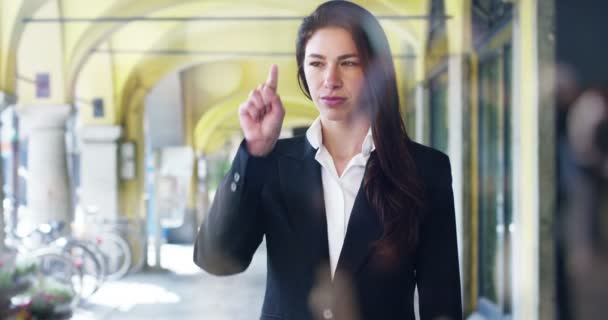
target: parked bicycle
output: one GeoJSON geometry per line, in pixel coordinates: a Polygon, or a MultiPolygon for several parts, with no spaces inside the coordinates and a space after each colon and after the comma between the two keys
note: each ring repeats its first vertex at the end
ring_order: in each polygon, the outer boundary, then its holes
{"type": "Polygon", "coordinates": [[[128,242],[118,234],[111,231],[104,231],[97,234],[87,236],[96,244],[98,249],[102,252],[103,262],[106,272],[106,279],[111,281],[123,278],[129,271],[132,261],[132,256],[131,249],[128,242]]]}
{"type": "Polygon", "coordinates": [[[13,252],[18,259],[34,266],[36,286],[43,287],[63,288],[72,298],[70,305],[73,309],[81,300],[80,290],[83,286],[84,278],[82,270],[75,261],[71,257],[54,247],[45,246],[38,244],[34,246],[31,241],[36,238],[40,238],[40,231],[37,229],[24,236],[18,235],[15,231],[7,233],[6,242],[6,249],[13,252]]]}
{"type": "MultiPolygon", "coordinates": [[[[139,252],[144,244],[139,239],[139,233],[133,227],[134,222],[125,217],[120,217],[113,219],[109,219],[98,214],[97,210],[89,208],[86,212],[86,225],[95,227],[84,230],[84,236],[95,242],[106,257],[106,271],[108,280],[118,280],[134,270],[140,263],[133,264],[134,252],[139,252]]],[[[143,261],[142,256],[136,256],[137,261],[143,261]]]]}
{"type": "MultiPolygon", "coordinates": [[[[97,291],[103,282],[105,277],[105,270],[102,260],[102,255],[93,243],[73,238],[64,232],[66,224],[61,221],[42,224],[26,237],[21,237],[22,243],[26,244],[29,250],[38,250],[43,248],[46,252],[64,255],[69,258],[73,266],[77,268],[81,280],[74,282],[74,287],[80,299],[88,299],[97,291]]],[[[14,236],[19,237],[15,233],[14,236]]]]}
{"type": "Polygon", "coordinates": [[[57,250],[71,258],[74,264],[82,274],[82,280],[79,287],[76,288],[79,294],[82,299],[88,299],[98,290],[105,279],[106,271],[103,259],[103,252],[92,242],[86,240],[74,238],[67,232],[65,232],[66,226],[65,222],[59,221],[46,224],[42,224],[36,230],[42,245],[46,247],[55,247],[57,250]]]}

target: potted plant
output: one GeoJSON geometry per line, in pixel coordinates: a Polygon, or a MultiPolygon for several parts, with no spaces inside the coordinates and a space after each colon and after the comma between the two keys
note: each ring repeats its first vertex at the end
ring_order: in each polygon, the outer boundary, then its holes
{"type": "Polygon", "coordinates": [[[73,298],[72,294],[66,290],[45,288],[47,289],[40,289],[34,292],[28,303],[19,307],[21,319],[46,319],[50,320],[69,319],[72,314],[72,307],[71,303],[73,298]]]}
{"type": "Polygon", "coordinates": [[[37,264],[30,260],[9,260],[0,258],[0,319],[23,320],[52,320],[67,319],[71,318],[74,299],[74,293],[65,285],[50,277],[37,272],[37,264]]]}
{"type": "Polygon", "coordinates": [[[34,275],[36,267],[34,264],[29,264],[15,265],[13,260],[0,259],[0,318],[4,319],[14,312],[12,301],[13,298],[25,292],[34,284],[34,275]]]}

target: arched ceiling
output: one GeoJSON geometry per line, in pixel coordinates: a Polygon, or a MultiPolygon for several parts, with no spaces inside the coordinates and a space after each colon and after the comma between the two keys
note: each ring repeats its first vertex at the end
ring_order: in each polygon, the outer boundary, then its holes
{"type": "MultiPolygon", "coordinates": [[[[94,73],[86,75],[81,72],[86,65],[98,63],[97,55],[108,55],[110,59],[103,59],[111,69],[113,105],[115,109],[113,122],[128,125],[131,115],[141,111],[145,92],[153,87],[162,78],[173,72],[178,72],[200,64],[210,65],[231,62],[242,66],[244,75],[233,83],[225,83],[231,89],[213,103],[203,107],[207,110],[226,108],[225,113],[233,112],[247,92],[264,79],[267,66],[272,62],[281,65],[282,86],[281,96],[295,102],[300,95],[296,85],[293,58],[296,31],[300,21],[296,19],[253,20],[240,20],[233,17],[300,17],[309,13],[323,1],[277,0],[238,0],[232,1],[208,0],[115,0],[93,1],[71,0],[0,0],[3,15],[3,19],[2,30],[2,63],[10,65],[11,54],[17,51],[18,40],[6,41],[6,33],[10,34],[10,39],[19,39],[19,32],[30,23],[62,23],[65,96],[73,102],[79,82],[94,84],[98,79],[94,73]],[[48,2],[56,2],[62,17],[36,16],[36,9],[48,2]],[[34,19],[26,23],[21,22],[24,17],[34,19]],[[215,17],[217,20],[205,20],[200,17],[215,17]]],[[[426,14],[428,0],[354,0],[378,16],[391,17],[381,19],[395,55],[403,54],[404,43],[421,48],[426,19],[393,19],[402,15],[422,16],[426,14]]],[[[9,92],[14,91],[14,78],[2,67],[2,89],[9,92]]],[[[315,115],[310,113],[300,114],[289,107],[286,121],[298,122],[315,115]]],[[[204,115],[197,126],[197,136],[214,136],[200,130],[204,119],[227,121],[227,117],[213,117],[204,115]]],[[[205,128],[230,128],[230,124],[206,123],[205,128]]],[[[196,146],[203,149],[207,142],[196,141],[196,146]]],[[[219,73],[216,81],[223,81],[219,73]]],[[[299,106],[307,102],[298,101],[299,106]]]]}
{"type": "MultiPolygon", "coordinates": [[[[65,47],[65,60],[68,91],[73,88],[79,72],[91,53],[105,42],[126,39],[132,44],[149,41],[153,42],[171,30],[175,33],[177,28],[186,31],[199,24],[204,28],[235,23],[228,21],[221,21],[217,23],[198,21],[152,20],[158,18],[181,18],[197,16],[264,16],[268,15],[281,16],[302,16],[308,13],[323,1],[271,0],[250,1],[246,0],[227,1],[183,0],[148,0],[144,1],[126,0],[85,1],[75,0],[2,0],[3,8],[10,4],[21,3],[20,15],[3,21],[9,21],[10,26],[2,29],[9,30],[15,26],[19,28],[28,25],[21,22],[23,18],[33,19],[29,23],[63,23],[65,47]],[[37,16],[33,14],[45,2],[57,2],[63,17],[37,16]],[[51,21],[58,18],[63,18],[63,21],[51,21]],[[51,19],[43,22],[39,19],[51,19]]],[[[427,0],[404,1],[390,0],[355,0],[378,15],[390,16],[401,15],[424,15],[427,0]]],[[[387,20],[382,23],[400,37],[414,43],[420,36],[424,20],[387,20]]],[[[273,26],[274,22],[265,23],[268,31],[280,32],[283,31],[273,26]]],[[[290,21],[297,26],[298,20],[290,21]]],[[[14,50],[15,46],[8,46],[14,50]]]]}
{"type": "MultiPolygon", "coordinates": [[[[218,57],[193,54],[192,51],[235,52],[293,52],[295,34],[299,24],[299,20],[275,21],[245,21],[226,20],[222,21],[188,21],[184,22],[148,21],[132,22],[117,30],[114,24],[96,23],[87,30],[94,35],[101,34],[100,39],[96,41],[90,38],[79,42],[70,63],[71,69],[68,73],[69,83],[76,81],[82,59],[79,53],[99,52],[98,47],[102,40],[110,44],[112,54],[120,67],[116,85],[120,87],[128,83],[125,75],[146,79],[148,85],[163,77],[168,70],[198,61],[206,61],[218,57]],[[173,54],[150,54],[150,52],[167,52],[184,51],[191,52],[177,57],[173,54]],[[143,69],[146,77],[141,78],[143,69]],[[153,70],[161,71],[154,75],[153,70]]],[[[179,4],[159,9],[146,17],[155,18],[204,16],[209,17],[229,17],[252,16],[251,12],[255,12],[254,16],[291,17],[302,16],[311,11],[320,1],[253,1],[242,0],[237,2],[189,1],[176,2],[179,4]]],[[[399,53],[404,41],[415,44],[418,36],[409,25],[423,25],[420,23],[387,21],[383,22],[397,54],[399,53]]],[[[382,2],[362,1],[369,8],[375,8],[378,15],[392,15],[401,14],[385,7],[382,2]]],[[[409,14],[422,14],[422,12],[415,12],[409,14]]],[[[117,16],[109,12],[108,16],[117,16]]]]}
{"type": "MultiPolygon", "coordinates": [[[[75,16],[103,19],[105,17],[107,21],[99,21],[76,23],[70,23],[66,32],[68,34],[66,38],[70,48],[68,54],[70,68],[67,73],[70,79],[74,79],[90,52],[109,39],[116,37],[125,25],[144,25],[134,38],[129,31],[125,32],[127,38],[134,40],[141,40],[145,34],[150,39],[164,34],[179,22],[161,21],[122,20],[115,22],[107,18],[122,18],[135,17],[146,18],[189,17],[198,15],[207,16],[253,16],[265,16],[269,15],[278,16],[294,15],[303,16],[310,12],[322,1],[314,0],[309,1],[289,0],[261,0],[253,1],[245,0],[225,1],[183,0],[179,1],[171,0],[148,0],[144,1],[124,0],[115,0],[86,2],[79,0],[61,0],[67,18],[73,11],[75,16]]],[[[425,15],[427,0],[400,1],[396,0],[356,1],[378,15],[425,15]]],[[[423,20],[406,21],[404,22],[387,22],[388,25],[400,25],[394,29],[402,30],[402,36],[410,35],[409,40],[414,43],[419,39],[423,29],[423,20]]],[[[209,22],[189,22],[181,23],[183,29],[187,30],[195,24],[214,25],[209,22]]],[[[280,31],[270,23],[266,23],[269,31],[275,32],[280,31]]],[[[223,21],[218,24],[234,23],[227,21],[223,21]]]]}

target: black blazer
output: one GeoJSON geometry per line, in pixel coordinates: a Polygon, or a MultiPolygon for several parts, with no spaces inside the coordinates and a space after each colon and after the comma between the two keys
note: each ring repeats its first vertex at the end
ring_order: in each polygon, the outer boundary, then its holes
{"type": "Polygon", "coordinates": [[[261,319],[341,319],[352,320],[358,318],[347,312],[354,310],[360,320],[414,319],[413,289],[418,286],[421,319],[462,319],[462,314],[455,218],[449,159],[446,155],[427,147],[412,142],[409,146],[420,176],[424,181],[428,209],[420,231],[420,241],[415,253],[402,256],[389,264],[376,263],[370,244],[381,237],[382,227],[377,215],[371,208],[362,187],[356,197],[334,280],[330,277],[327,228],[320,167],[314,157],[316,152],[304,136],[279,141],[271,154],[263,158],[249,155],[243,142],[237,153],[230,170],[219,186],[209,213],[200,227],[194,247],[194,262],[208,272],[217,275],[229,275],[244,271],[250,263],[254,253],[265,235],[267,250],[267,284],[261,319]],[[312,291],[325,294],[311,297],[312,291]]]}

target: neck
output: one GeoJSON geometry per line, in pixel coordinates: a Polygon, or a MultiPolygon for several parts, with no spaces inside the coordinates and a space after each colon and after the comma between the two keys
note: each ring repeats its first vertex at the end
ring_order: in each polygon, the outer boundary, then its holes
{"type": "Polygon", "coordinates": [[[362,145],[365,138],[370,127],[370,121],[365,117],[360,117],[349,121],[337,121],[321,120],[322,126],[322,135],[323,143],[325,147],[334,159],[343,160],[348,161],[357,154],[361,152],[362,145]]]}

